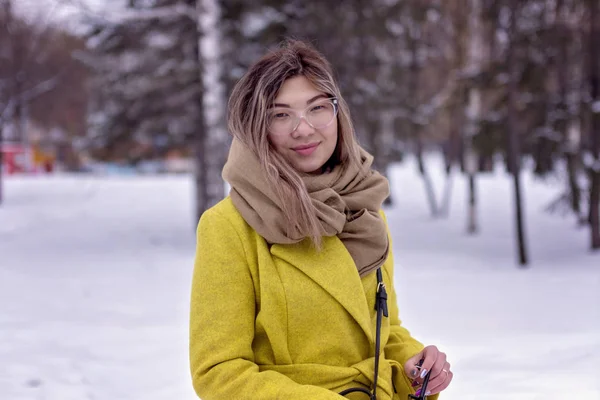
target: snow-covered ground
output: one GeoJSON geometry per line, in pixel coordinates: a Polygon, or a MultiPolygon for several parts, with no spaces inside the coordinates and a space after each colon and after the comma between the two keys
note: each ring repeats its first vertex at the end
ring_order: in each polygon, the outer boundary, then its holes
{"type": "MultiPolygon", "coordinates": [[[[5,400],[195,400],[190,384],[187,356],[188,299],[194,248],[192,198],[192,180],[188,177],[127,177],[55,176],[51,177],[9,177],[5,183],[5,202],[0,208],[0,399],[5,400]]],[[[397,265],[396,280],[402,320],[422,342],[437,344],[447,353],[456,377],[442,399],[512,399],[527,400],[600,399],[600,255],[588,253],[588,231],[576,227],[572,219],[548,215],[542,209],[560,190],[525,177],[526,229],[532,264],[526,271],[515,267],[511,182],[503,173],[485,177],[480,180],[481,233],[473,238],[465,235],[465,185],[462,178],[456,179],[450,218],[436,221],[429,217],[422,186],[410,164],[394,168],[391,177],[397,204],[387,212],[393,235],[397,265]]]]}

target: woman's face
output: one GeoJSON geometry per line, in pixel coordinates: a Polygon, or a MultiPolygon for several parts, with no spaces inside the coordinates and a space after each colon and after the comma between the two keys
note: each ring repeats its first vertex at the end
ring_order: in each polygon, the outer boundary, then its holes
{"type": "Polygon", "coordinates": [[[307,173],[319,172],[320,168],[330,159],[336,147],[338,137],[337,118],[337,105],[324,93],[316,89],[305,76],[296,76],[285,80],[277,95],[267,118],[269,139],[275,150],[287,160],[297,171],[307,173]]]}

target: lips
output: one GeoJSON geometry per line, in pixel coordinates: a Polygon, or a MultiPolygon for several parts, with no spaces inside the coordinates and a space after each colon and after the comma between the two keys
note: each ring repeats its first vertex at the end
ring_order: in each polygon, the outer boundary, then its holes
{"type": "Polygon", "coordinates": [[[307,156],[311,154],[316,150],[320,143],[316,142],[317,143],[311,143],[294,147],[293,150],[297,153],[304,156],[307,156]]]}

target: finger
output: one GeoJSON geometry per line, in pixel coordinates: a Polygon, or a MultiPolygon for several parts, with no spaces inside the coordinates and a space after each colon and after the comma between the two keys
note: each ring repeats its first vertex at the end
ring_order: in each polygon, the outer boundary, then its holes
{"type": "Polygon", "coordinates": [[[449,371],[449,368],[446,368],[446,354],[442,352],[439,352],[437,356],[434,364],[431,368],[431,370],[430,381],[441,375],[445,375],[445,372],[441,372],[444,370],[449,371]]]}
{"type": "Polygon", "coordinates": [[[434,388],[442,385],[446,379],[449,371],[450,371],[450,364],[445,361],[446,355],[440,352],[438,355],[437,360],[433,367],[432,366],[429,382],[426,389],[427,391],[431,391],[433,387],[434,388]],[[439,365],[442,361],[443,363],[441,367],[439,365]],[[441,372],[437,373],[438,369],[441,372]]]}
{"type": "Polygon", "coordinates": [[[406,363],[404,367],[406,375],[412,380],[418,378],[421,367],[418,366],[419,361],[423,358],[423,351],[422,351],[410,358],[406,363]]]}
{"type": "Polygon", "coordinates": [[[426,391],[430,391],[434,393],[441,391],[440,387],[441,389],[446,382],[450,373],[450,365],[448,362],[444,362],[444,365],[441,371],[442,372],[430,380],[426,391]]]}
{"type": "Polygon", "coordinates": [[[420,370],[417,380],[421,385],[426,375],[431,369],[435,365],[437,357],[438,357],[439,351],[436,346],[427,346],[423,351],[423,358],[424,360],[420,370]]]}
{"type": "Polygon", "coordinates": [[[443,373],[447,376],[445,376],[440,378],[439,381],[442,382],[438,384],[437,382],[432,382],[428,385],[427,392],[430,392],[430,394],[435,394],[439,393],[447,388],[451,382],[453,378],[453,372],[449,371],[448,374],[443,373]]]}

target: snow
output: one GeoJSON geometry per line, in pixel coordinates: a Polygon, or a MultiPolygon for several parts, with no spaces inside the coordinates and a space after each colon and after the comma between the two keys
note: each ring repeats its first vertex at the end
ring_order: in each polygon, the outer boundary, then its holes
{"type": "Polygon", "coordinates": [[[13,5],[15,12],[30,21],[40,24],[52,23],[77,34],[81,33],[87,29],[86,23],[81,20],[84,18],[102,19],[105,20],[109,19],[113,20],[115,15],[122,13],[125,6],[125,0],[111,0],[107,1],[103,0],[13,0],[13,5]]]}
{"type": "MultiPolygon", "coordinates": [[[[195,400],[188,371],[187,346],[188,299],[194,251],[193,180],[190,176],[88,176],[58,175],[50,177],[7,177],[4,186],[5,202],[0,208],[0,398],[14,400],[114,400],[195,400]]],[[[435,344],[447,353],[456,377],[441,399],[453,400],[478,399],[560,400],[568,398],[600,399],[600,255],[588,252],[588,230],[577,228],[574,220],[545,214],[542,209],[562,190],[525,177],[526,230],[532,264],[527,270],[515,267],[511,180],[502,173],[484,175],[478,180],[481,233],[477,236],[466,236],[466,186],[463,178],[456,178],[449,219],[435,220],[430,217],[422,186],[413,163],[394,166],[390,174],[397,203],[386,211],[394,240],[397,289],[403,323],[423,342],[435,344]]],[[[442,188],[441,177],[434,175],[438,190],[442,188]]]]}
{"type": "Polygon", "coordinates": [[[273,21],[283,21],[281,13],[273,8],[269,7],[265,7],[253,12],[247,12],[243,17],[241,25],[242,32],[244,36],[250,38],[256,36],[273,21]]]}
{"type": "Polygon", "coordinates": [[[132,23],[138,21],[161,19],[176,19],[182,16],[186,16],[192,19],[194,19],[196,15],[196,8],[180,3],[177,4],[146,9],[131,9],[127,8],[109,17],[110,21],[122,24],[132,23]]]}
{"type": "Polygon", "coordinates": [[[149,34],[147,38],[146,37],[146,42],[149,47],[154,48],[158,50],[163,50],[168,49],[172,47],[177,44],[174,38],[161,32],[156,31],[149,34]]]}
{"type": "Polygon", "coordinates": [[[582,161],[585,168],[592,171],[600,173],[600,158],[595,157],[593,153],[590,151],[584,151],[583,154],[582,161]]]}

